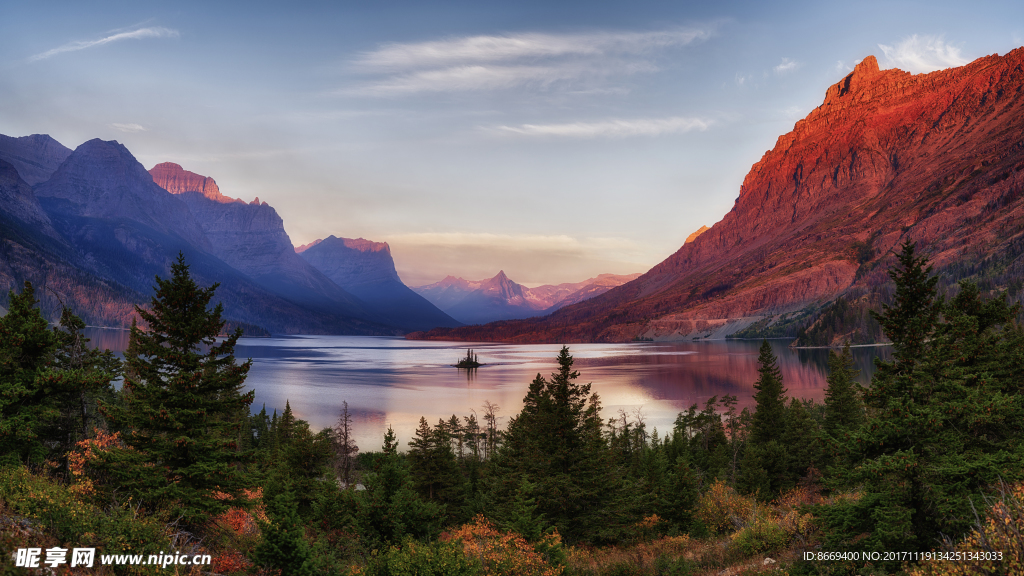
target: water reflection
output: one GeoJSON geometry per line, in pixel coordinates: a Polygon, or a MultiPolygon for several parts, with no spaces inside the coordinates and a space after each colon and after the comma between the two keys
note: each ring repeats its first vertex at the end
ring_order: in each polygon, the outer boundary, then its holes
{"type": "MultiPolygon", "coordinates": [[[[557,345],[472,344],[484,366],[471,371],[452,367],[464,354],[466,343],[418,342],[395,338],[336,336],[295,336],[239,340],[236,356],[254,360],[246,385],[256,391],[256,409],[265,404],[268,411],[281,410],[288,399],[295,413],[316,428],[333,425],[342,402],[347,401],[355,419],[357,443],[364,449],[378,449],[387,426],[392,424],[403,444],[410,439],[421,415],[433,423],[453,415],[466,416],[475,411],[479,420],[485,400],[500,405],[501,424],[520,410],[529,382],[539,373],[545,376],[556,370],[557,345]]],[[[600,395],[605,418],[641,408],[649,425],[663,431],[670,428],[677,413],[694,404],[703,404],[710,396],[737,395],[740,407],[752,405],[760,341],[717,341],[682,343],[577,344],[570,347],[583,382],[593,382],[592,390],[600,395]]],[[[792,350],[788,340],[771,341],[790,396],[823,401],[828,350],[792,350]]],[[[867,385],[873,370],[873,358],[890,354],[887,347],[854,348],[858,379],[867,385]]],[[[120,352],[126,348],[128,331],[89,330],[93,343],[120,352]]]]}

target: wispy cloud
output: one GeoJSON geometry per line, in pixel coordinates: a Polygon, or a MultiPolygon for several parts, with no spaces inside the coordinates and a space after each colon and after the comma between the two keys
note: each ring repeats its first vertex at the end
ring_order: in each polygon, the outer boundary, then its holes
{"type": "Polygon", "coordinates": [[[947,44],[942,36],[919,35],[915,34],[902,40],[893,46],[878,44],[889,64],[912,73],[923,73],[966,64],[970,61],[961,55],[961,51],[959,47],[947,44]]]}
{"type": "Polygon", "coordinates": [[[391,43],[361,54],[351,62],[354,71],[374,78],[349,92],[396,94],[432,91],[458,91],[507,89],[527,85],[546,87],[559,82],[599,78],[655,71],[659,68],[651,61],[660,51],[704,41],[714,35],[717,25],[644,32],[598,32],[582,34],[554,34],[532,33],[463,37],[417,43],[391,43]]]}
{"type": "Polygon", "coordinates": [[[74,41],[30,57],[29,61],[43,60],[62,53],[78,51],[123,40],[149,38],[176,38],[180,36],[177,30],[160,27],[146,27],[128,31],[115,33],[97,40],[83,41],[74,41]]]}
{"type": "Polygon", "coordinates": [[[596,122],[584,122],[549,124],[525,124],[517,126],[499,126],[494,129],[502,132],[526,136],[586,138],[606,137],[656,136],[662,134],[683,133],[695,130],[705,130],[713,124],[712,120],[702,118],[684,117],[670,117],[654,119],[635,119],[629,120],[615,119],[596,122]]]}
{"type": "Polygon", "coordinates": [[[793,71],[797,69],[803,64],[792,60],[788,58],[782,58],[781,63],[773,68],[774,72],[780,75],[788,73],[793,71]]]}
{"type": "Polygon", "coordinates": [[[110,125],[116,129],[122,132],[129,133],[134,133],[148,131],[145,127],[139,124],[135,123],[114,123],[110,125]]]}

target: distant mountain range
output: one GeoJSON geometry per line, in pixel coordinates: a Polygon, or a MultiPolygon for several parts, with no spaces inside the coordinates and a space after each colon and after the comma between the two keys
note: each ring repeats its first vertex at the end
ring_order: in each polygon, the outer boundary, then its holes
{"type": "Polygon", "coordinates": [[[719,338],[738,333],[755,336],[792,333],[794,327],[824,333],[821,343],[834,344],[858,337],[856,326],[870,320],[866,312],[892,299],[888,270],[901,243],[910,240],[931,258],[945,288],[960,279],[974,279],[986,293],[1022,299],[1024,274],[1024,47],[1002,56],[988,56],[961,67],[916,76],[896,69],[880,70],[874,56],[863,59],[855,70],[827,90],[823,104],[801,120],[747,174],[733,208],[719,223],[691,238],[678,251],[640,277],[596,297],[543,317],[452,329],[438,329],[412,337],[455,340],[532,342],[628,341],[636,338],[671,339],[719,338]]]}
{"type": "Polygon", "coordinates": [[[562,307],[591,298],[636,278],[641,274],[625,275],[604,274],[580,282],[541,286],[529,288],[510,280],[502,270],[489,280],[471,281],[449,276],[437,283],[411,288],[416,292],[454,318],[466,324],[481,324],[498,320],[518,319],[546,315],[562,307]]]}
{"type": "MultiPolygon", "coordinates": [[[[26,279],[34,283],[45,315],[56,319],[62,304],[70,306],[91,325],[127,327],[134,316],[134,304],[148,304],[156,274],[165,277],[178,253],[184,253],[194,275],[201,284],[220,283],[216,294],[230,327],[242,327],[248,334],[307,333],[389,335],[463,324],[400,282],[388,244],[332,236],[295,249],[276,210],[257,198],[250,203],[223,194],[214,180],[166,161],[147,171],[124,146],[114,141],[90,140],[72,151],[45,134],[15,138],[0,134],[0,305],[10,289],[19,289],[26,279]]],[[[528,305],[539,305],[535,296],[528,305]]]]}

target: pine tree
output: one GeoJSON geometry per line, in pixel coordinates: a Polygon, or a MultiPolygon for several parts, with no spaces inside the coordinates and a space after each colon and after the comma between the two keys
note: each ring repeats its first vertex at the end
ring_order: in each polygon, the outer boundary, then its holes
{"type": "Polygon", "coordinates": [[[606,539],[628,521],[622,511],[624,499],[621,471],[616,467],[601,432],[600,404],[597,395],[590,393],[591,386],[576,383],[579,373],[572,369],[573,361],[567,347],[563,347],[558,356],[559,370],[548,380],[538,374],[529,387],[522,411],[510,421],[503,446],[495,457],[491,474],[491,500],[498,511],[507,510],[523,480],[537,487],[533,494],[536,499],[537,511],[569,541],[606,539]]]}
{"type": "Polygon", "coordinates": [[[257,564],[274,569],[282,576],[314,576],[310,548],[305,539],[303,524],[297,513],[297,506],[294,496],[291,492],[284,492],[273,497],[268,508],[270,522],[260,522],[260,530],[262,537],[253,554],[253,559],[257,564]]]}
{"type": "Polygon", "coordinates": [[[38,379],[43,375],[51,361],[57,345],[55,334],[48,328],[48,323],[36,306],[33,286],[26,281],[21,294],[9,293],[8,313],[0,318],[0,464],[11,464],[28,461],[40,462],[47,456],[48,450],[40,436],[42,423],[58,418],[58,412],[53,402],[49,401],[38,379]]]}
{"type": "Polygon", "coordinates": [[[786,405],[786,390],[783,386],[782,374],[777,364],[777,359],[768,343],[765,339],[760,347],[758,360],[759,366],[759,377],[753,388],[757,391],[754,396],[756,407],[751,427],[750,442],[756,445],[764,444],[779,436],[785,427],[786,405]]]}
{"type": "MultiPolygon", "coordinates": [[[[1019,387],[1024,375],[1020,346],[1024,339],[1021,327],[1013,322],[1020,307],[1011,307],[1001,298],[982,300],[976,285],[961,282],[959,294],[947,305],[937,294],[935,278],[930,278],[926,260],[915,255],[915,246],[905,243],[899,258],[900,265],[890,273],[896,285],[897,299],[878,318],[893,343],[894,361],[877,363],[871,387],[863,391],[869,417],[859,433],[853,433],[845,449],[856,458],[854,467],[837,468],[838,482],[860,487],[862,498],[820,510],[830,535],[823,546],[833,550],[924,550],[935,545],[940,534],[956,538],[964,533],[974,520],[972,504],[987,486],[1020,478],[1024,453],[1024,398],[1019,387]]],[[[895,570],[896,563],[884,567],[895,570]]]]}
{"type": "Polygon", "coordinates": [[[217,342],[223,326],[221,305],[208,309],[217,285],[201,289],[191,277],[183,255],[178,256],[169,280],[158,278],[149,311],[136,306],[136,312],[149,328],[144,332],[133,322],[125,363],[122,403],[103,405],[102,410],[111,421],[128,432],[122,437],[131,450],[110,451],[106,458],[110,472],[118,477],[122,485],[148,503],[170,508],[171,513],[193,527],[233,505],[244,505],[240,493],[249,484],[238,463],[250,459],[250,455],[238,452],[239,413],[251,404],[254,392],[241,392],[251,361],[236,365],[233,351],[241,330],[217,342]]]}

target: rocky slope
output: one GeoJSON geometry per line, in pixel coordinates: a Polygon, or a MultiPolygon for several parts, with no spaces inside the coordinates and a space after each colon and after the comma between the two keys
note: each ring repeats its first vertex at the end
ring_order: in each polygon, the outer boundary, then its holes
{"type": "Polygon", "coordinates": [[[594,297],[635,278],[641,274],[627,275],[604,274],[576,283],[565,283],[557,285],[544,285],[533,288],[523,286],[509,279],[502,270],[497,275],[489,279],[478,281],[470,281],[450,276],[437,283],[413,288],[418,293],[455,318],[468,324],[480,324],[497,320],[518,319],[544,315],[565,306],[594,297]]]}
{"type": "Polygon", "coordinates": [[[30,185],[34,185],[48,180],[60,165],[71,155],[72,151],[48,135],[36,134],[16,138],[0,134],[0,159],[12,164],[26,183],[30,185]]]}
{"type": "Polygon", "coordinates": [[[824,102],[778,141],[747,174],[734,207],[722,220],[641,277],[593,299],[559,310],[550,317],[416,335],[427,338],[519,341],[626,341],[638,336],[672,339],[728,335],[757,321],[775,321],[784,314],[814,309],[836,298],[883,290],[893,251],[904,240],[916,241],[948,278],[971,277],[984,280],[994,289],[1009,286],[1024,274],[1024,48],[1002,56],[993,55],[956,68],[916,76],[899,70],[880,70],[874,57],[865,58],[853,72],[826,90],[824,102]]]}
{"type": "Polygon", "coordinates": [[[160,163],[148,172],[155,184],[171,193],[186,205],[209,241],[209,251],[232,267],[248,276],[265,288],[299,304],[330,310],[365,319],[375,319],[359,300],[332,281],[296,254],[284,227],[283,221],[272,206],[257,199],[249,203],[223,195],[213,179],[187,171],[176,163],[160,163]]]}
{"type": "MultiPolygon", "coordinates": [[[[49,318],[59,315],[59,302],[67,304],[91,324],[125,326],[131,322],[135,305],[148,303],[155,275],[167,276],[170,264],[179,253],[184,253],[196,280],[205,285],[220,283],[216,298],[224,305],[225,318],[236,325],[254,325],[279,333],[337,333],[394,334],[398,329],[377,323],[334,305],[318,308],[298,303],[273,292],[212,254],[213,246],[186,202],[156,185],[150,175],[122,144],[93,140],[82,144],[61,163],[47,180],[30,189],[11,162],[0,168],[0,285],[18,290],[26,279],[34,283],[49,318]],[[43,215],[53,227],[48,230],[43,215]]],[[[48,164],[46,146],[28,149],[24,164],[31,170],[48,164]]]]}
{"type": "Polygon", "coordinates": [[[49,179],[35,187],[35,193],[49,208],[63,213],[82,217],[115,220],[119,219],[130,220],[162,233],[179,237],[190,245],[208,251],[211,246],[201,227],[185,203],[156,185],[149,174],[124,146],[117,142],[94,139],[80,145],[58,168],[49,179]]]}
{"type": "Polygon", "coordinates": [[[299,256],[334,282],[363,301],[371,312],[393,324],[407,330],[421,330],[433,328],[459,326],[458,322],[403,284],[397,273],[388,244],[361,239],[338,238],[333,235],[295,249],[299,256]]]}

